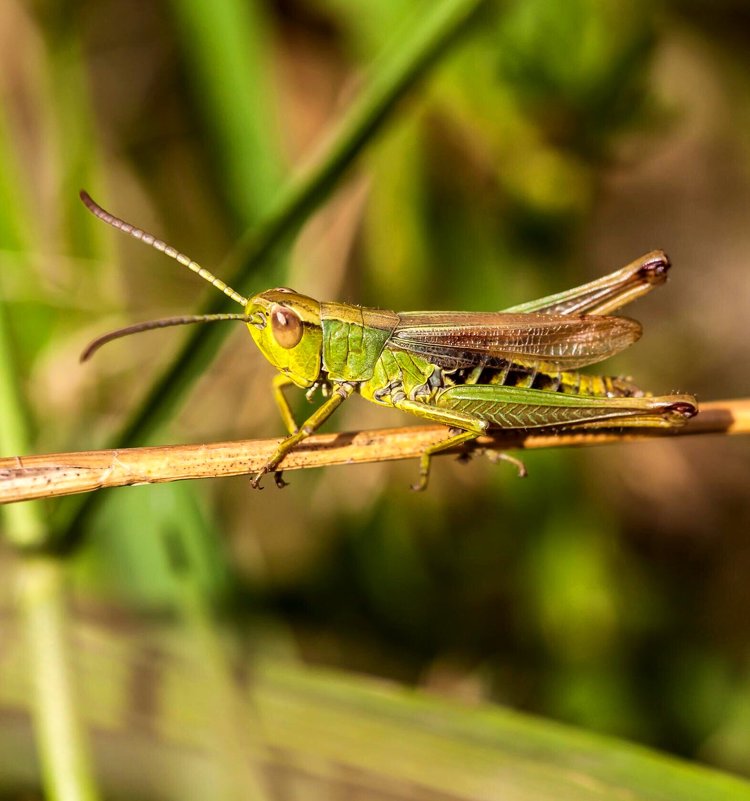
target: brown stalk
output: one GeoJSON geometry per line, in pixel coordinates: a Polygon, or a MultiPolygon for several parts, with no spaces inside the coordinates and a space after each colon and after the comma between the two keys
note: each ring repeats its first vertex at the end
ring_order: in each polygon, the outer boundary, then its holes
{"type": "MultiPolygon", "coordinates": [[[[0,504],[80,493],[105,488],[190,479],[222,477],[256,473],[268,462],[278,443],[278,438],[193,445],[182,445],[36,455],[0,458],[0,504]]],[[[680,429],[630,429],[626,432],[582,430],[558,434],[514,432],[494,434],[451,450],[445,453],[470,453],[479,449],[497,452],[573,446],[589,446],[620,442],[642,441],[655,438],[704,434],[750,434],[750,398],[702,403],[700,414],[680,429]]],[[[446,438],[446,427],[438,425],[314,435],[286,457],[282,465],[285,471],[305,468],[417,458],[428,446],[446,438]]]]}

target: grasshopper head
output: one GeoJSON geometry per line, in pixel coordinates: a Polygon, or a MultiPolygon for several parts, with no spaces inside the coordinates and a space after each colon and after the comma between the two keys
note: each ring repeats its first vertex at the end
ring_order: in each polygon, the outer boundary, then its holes
{"type": "Polygon", "coordinates": [[[251,298],[245,307],[246,315],[256,318],[247,325],[255,342],[268,361],[300,387],[311,387],[320,376],[322,361],[322,333],[319,302],[309,297],[297,293],[289,289],[279,288],[264,292],[251,298]]]}

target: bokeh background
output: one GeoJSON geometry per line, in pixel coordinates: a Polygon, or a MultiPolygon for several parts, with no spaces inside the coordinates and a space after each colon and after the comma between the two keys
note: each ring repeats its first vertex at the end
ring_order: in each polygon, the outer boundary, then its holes
{"type": "MultiPolygon", "coordinates": [[[[525,455],[530,477],[522,483],[508,467],[437,459],[428,493],[408,492],[417,465],[404,463],[291,473],[288,489],[253,492],[244,478],[110,491],[86,524],[85,537],[70,558],[78,611],[106,626],[123,619],[180,623],[186,604],[174,549],[198,596],[237,648],[278,649],[302,661],[391,679],[469,700],[497,702],[750,775],[750,448],[743,438],[711,437],[525,455]]],[[[669,284],[627,312],[645,325],[642,342],[605,366],[657,393],[687,391],[704,400],[750,395],[750,138],[750,10],[745,2],[514,0],[487,7],[400,102],[335,189],[286,246],[278,247],[248,290],[286,284],[315,297],[397,309],[498,309],[595,278],[658,246],[670,254],[674,266],[669,284]]],[[[333,130],[378,67],[377,57],[430,6],[417,0],[291,0],[58,3],[5,0],[0,6],[0,291],[13,347],[5,355],[22,379],[34,452],[96,448],[108,441],[176,353],[185,333],[177,329],[121,340],[81,367],[77,357],[89,339],[118,325],[197,309],[213,290],[173,263],[93,220],[77,200],[81,186],[118,215],[157,234],[221,275],[225,257],[245,231],[264,223],[290,180],[323,154],[333,130]]],[[[175,411],[148,441],[161,444],[281,435],[282,427],[268,387],[273,373],[239,325],[175,411]]],[[[353,398],[327,428],[349,430],[415,422],[353,398]]],[[[0,596],[10,609],[15,555],[0,551],[0,596]]],[[[65,503],[42,506],[51,521],[65,520],[65,503]]]]}

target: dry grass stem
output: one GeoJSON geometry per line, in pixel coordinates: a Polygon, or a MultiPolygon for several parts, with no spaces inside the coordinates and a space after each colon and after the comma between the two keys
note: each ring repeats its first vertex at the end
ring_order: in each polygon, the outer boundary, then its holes
{"type": "MultiPolygon", "coordinates": [[[[182,445],[36,455],[0,459],[0,504],[74,494],[105,488],[193,479],[251,474],[260,470],[272,456],[278,444],[278,438],[193,445],[182,445]]],[[[679,429],[630,429],[626,432],[582,430],[558,434],[540,433],[499,432],[451,450],[445,453],[469,453],[478,449],[498,451],[593,445],[646,440],[656,437],[704,434],[750,434],[750,398],[704,403],[698,416],[679,429]]],[[[286,457],[282,465],[284,470],[416,458],[429,446],[446,437],[446,427],[437,425],[314,435],[286,457]]]]}

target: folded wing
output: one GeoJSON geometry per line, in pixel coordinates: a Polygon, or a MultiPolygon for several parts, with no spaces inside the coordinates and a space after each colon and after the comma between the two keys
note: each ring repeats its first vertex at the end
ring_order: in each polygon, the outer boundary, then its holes
{"type": "Polygon", "coordinates": [[[641,335],[641,325],[630,318],[592,315],[572,315],[537,313],[468,312],[399,312],[399,322],[389,342],[390,347],[425,356],[445,369],[462,369],[480,365],[493,366],[510,363],[542,362],[568,371],[604,360],[633,344],[641,335]]]}

